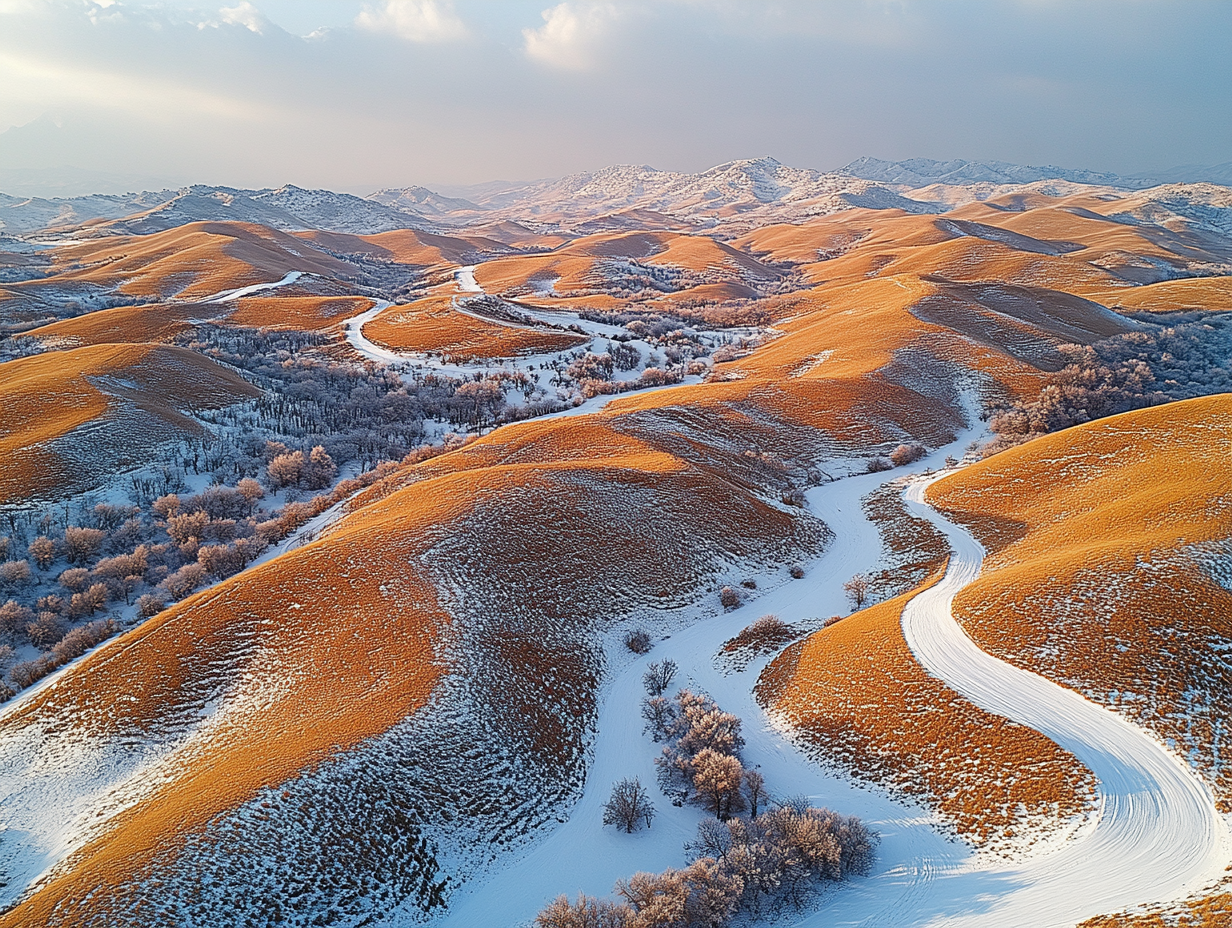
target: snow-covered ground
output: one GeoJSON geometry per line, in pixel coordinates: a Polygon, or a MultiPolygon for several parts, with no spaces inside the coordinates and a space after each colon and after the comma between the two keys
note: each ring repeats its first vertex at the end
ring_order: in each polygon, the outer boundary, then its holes
{"type": "Polygon", "coordinates": [[[477,282],[474,274],[477,265],[469,265],[461,268],[454,274],[460,291],[466,293],[484,293],[483,289],[477,282]]]}
{"type": "MultiPolygon", "coordinates": [[[[641,729],[642,676],[649,662],[672,658],[681,668],[676,683],[702,689],[745,720],[745,762],[761,771],[773,798],[807,796],[811,803],[861,817],[882,835],[875,870],[869,877],[825,889],[813,909],[789,913],[778,921],[806,928],[837,926],[1068,928],[1084,918],[1136,905],[1181,899],[1220,875],[1232,852],[1227,828],[1202,781],[1144,731],[1061,686],[992,658],[966,637],[949,611],[955,594],[979,575],[983,551],[969,534],[920,503],[928,478],[911,484],[912,508],[946,533],[955,552],[944,580],[914,598],[904,613],[904,631],[925,668],[981,707],[1036,728],[1076,754],[1100,779],[1098,811],[1093,822],[1027,849],[1014,861],[978,853],[944,836],[935,818],[922,810],[819,769],[773,725],[753,699],[752,687],[769,658],[756,659],[745,671],[725,675],[712,659],[723,643],[764,613],[795,623],[846,611],[842,583],[855,573],[875,570],[881,551],[880,535],[864,514],[859,500],[895,475],[875,474],[849,477],[808,491],[808,505],[836,532],[836,540],[799,582],[758,578],[770,591],[728,614],[701,608],[643,658],[631,659],[615,636],[608,647],[614,672],[602,689],[595,747],[583,795],[562,825],[516,859],[506,859],[463,887],[438,925],[529,924],[540,907],[560,893],[609,896],[616,881],[640,870],[656,871],[685,863],[684,843],[694,837],[701,811],[674,807],[657,791],[653,761],[659,749],[641,729]],[[628,836],[602,824],[602,807],[615,780],[634,775],[652,790],[658,813],[651,829],[628,836]]],[[[960,454],[972,432],[920,462],[921,469],[937,468],[948,453],[960,454]]]]}
{"type": "MultiPolygon", "coordinates": [[[[498,362],[454,363],[421,353],[401,352],[382,347],[363,335],[364,326],[393,304],[379,299],[371,308],[344,321],[343,326],[348,343],[362,356],[372,361],[397,367],[408,377],[430,373],[461,379],[480,374],[495,375],[502,372],[525,375],[533,381],[536,392],[530,399],[534,401],[554,399],[567,404],[567,408],[551,416],[573,416],[594,412],[612,401],[628,394],[602,394],[586,399],[574,389],[560,390],[554,382],[558,369],[565,367],[580,349],[600,351],[593,341],[564,351],[502,359],[498,362]]],[[[572,312],[539,310],[518,306],[518,312],[534,320],[558,327],[575,327],[592,339],[630,335],[624,327],[585,319],[572,312]]],[[[459,268],[455,275],[460,293],[485,294],[474,278],[474,266],[459,268]]],[[[458,299],[453,305],[457,311],[473,316],[486,324],[520,328],[525,326],[472,313],[466,307],[466,299],[458,299]]],[[[639,339],[624,341],[639,352],[643,364],[655,359],[655,347],[639,339]]],[[[703,382],[703,375],[688,375],[680,383],[641,389],[638,394],[703,382]]],[[[641,371],[617,371],[613,375],[613,381],[635,380],[641,371]]],[[[714,346],[723,337],[721,333],[697,333],[714,346]]],[[[526,399],[516,390],[508,394],[507,401],[518,406],[526,399]]],[[[736,333],[742,337],[753,337],[762,333],[743,329],[736,333]]]]}
{"type": "Polygon", "coordinates": [[[197,302],[209,304],[235,301],[255,293],[278,288],[293,283],[305,274],[301,271],[290,271],[280,280],[273,282],[256,284],[224,291],[209,296],[197,302]]]}
{"type": "MultiPolygon", "coordinates": [[[[727,674],[713,662],[719,647],[761,615],[772,612],[788,623],[805,621],[848,611],[842,583],[855,573],[875,571],[882,551],[878,529],[864,517],[860,499],[889,479],[886,474],[857,475],[815,488],[807,493],[809,507],[835,531],[837,538],[819,560],[807,566],[806,578],[794,582],[777,577],[755,578],[768,591],[740,608],[726,613],[702,606],[671,624],[685,624],[643,657],[632,659],[616,635],[609,644],[609,659],[616,670],[602,688],[594,753],[582,798],[570,811],[566,822],[521,857],[467,883],[438,924],[451,928],[481,924],[528,925],[542,906],[560,893],[609,896],[616,881],[640,870],[653,871],[685,864],[684,843],[694,837],[703,812],[693,807],[675,808],[658,792],[653,761],[660,748],[644,733],[639,703],[645,694],[641,678],[649,662],[671,658],[681,669],[675,685],[702,689],[745,721],[745,764],[759,768],[773,797],[807,796],[811,803],[861,817],[882,835],[874,874],[824,893],[815,912],[798,912],[798,925],[889,925],[881,913],[909,909],[939,874],[957,872],[972,865],[973,854],[966,846],[946,838],[928,812],[820,769],[776,728],[757,705],[751,689],[770,657],[757,658],[743,672],[727,674]],[[615,780],[635,775],[651,790],[658,813],[651,829],[628,836],[602,824],[602,807],[615,780]]],[[[967,433],[920,464],[938,466],[948,453],[960,454],[972,435],[967,433]]]]}
{"type": "MultiPolygon", "coordinates": [[[[963,631],[951,613],[955,594],[979,576],[984,551],[968,532],[944,520],[923,504],[927,480],[914,483],[907,496],[915,513],[928,518],[947,535],[953,554],[943,581],[916,596],[904,610],[903,625],[908,644],[925,669],[982,708],[1037,729],[1078,757],[1099,779],[1100,806],[1096,823],[1062,848],[1019,865],[973,872],[985,887],[941,923],[950,926],[996,925],[1000,928],[1070,926],[1086,918],[1140,904],[1173,901],[1199,889],[1221,875],[1232,851],[1227,824],[1216,808],[1209,790],[1187,765],[1141,729],[1107,709],[1036,674],[1014,667],[984,652],[963,631]]],[[[894,919],[897,924],[915,924],[909,910],[894,919]]]]}
{"type": "Polygon", "coordinates": [[[364,326],[393,303],[383,300],[377,300],[373,307],[347,320],[344,324],[347,340],[362,356],[380,363],[403,365],[412,360],[407,356],[382,347],[372,342],[364,336],[362,330],[364,326]]]}

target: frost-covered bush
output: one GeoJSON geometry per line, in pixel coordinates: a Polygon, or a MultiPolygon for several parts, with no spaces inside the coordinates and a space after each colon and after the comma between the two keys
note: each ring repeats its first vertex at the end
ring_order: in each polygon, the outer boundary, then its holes
{"type": "Polygon", "coordinates": [[[697,838],[686,846],[694,858],[684,869],[670,868],[658,874],[642,872],[616,884],[615,891],[622,902],[581,896],[573,904],[563,895],[541,911],[535,922],[538,928],[691,928],[724,928],[741,912],[755,917],[772,905],[786,903],[800,904],[818,883],[868,874],[874,860],[877,838],[858,818],[840,815],[827,809],[783,806],[749,819],[707,820],[699,826],[697,838]]]}
{"type": "Polygon", "coordinates": [[[662,737],[666,744],[656,762],[660,785],[667,794],[676,796],[679,801],[690,800],[700,802],[722,817],[736,810],[742,774],[738,756],[744,742],[741,733],[741,721],[737,716],[723,711],[709,697],[684,689],[678,693],[665,713],[668,717],[662,726],[662,737]],[[736,761],[734,767],[722,757],[730,757],[736,761]]]}
{"type": "Polygon", "coordinates": [[[1227,320],[1216,319],[1132,332],[1097,341],[1090,346],[1066,345],[1059,349],[1065,364],[1060,370],[1048,376],[1038,396],[1007,405],[992,415],[991,426],[1000,438],[989,450],[996,450],[1036,435],[1059,430],[1106,416],[1168,402],[1232,390],[1232,327],[1227,320]]]}
{"type": "Polygon", "coordinates": [[[890,462],[896,467],[904,466],[915,462],[926,456],[927,452],[923,445],[916,443],[898,445],[889,455],[890,462]]]}

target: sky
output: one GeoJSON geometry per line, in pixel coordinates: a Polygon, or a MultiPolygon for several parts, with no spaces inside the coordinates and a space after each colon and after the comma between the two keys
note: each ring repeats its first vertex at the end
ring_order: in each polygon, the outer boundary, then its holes
{"type": "Polygon", "coordinates": [[[553,177],[622,162],[693,172],[734,159],[769,155],[799,168],[834,169],[858,157],[998,160],[1127,173],[1232,160],[1232,3],[1191,0],[983,0],[944,2],[925,0],[620,0],[223,0],[0,0],[0,184],[14,176],[151,187],[198,183],[253,187],[293,184],[364,193],[386,186],[440,186],[553,177]]]}

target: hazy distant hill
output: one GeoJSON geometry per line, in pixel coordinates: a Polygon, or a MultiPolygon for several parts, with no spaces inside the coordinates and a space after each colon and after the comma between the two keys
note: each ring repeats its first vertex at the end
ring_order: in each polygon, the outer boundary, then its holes
{"type": "MultiPolygon", "coordinates": [[[[1154,202],[1177,217],[1223,229],[1228,221],[1225,189],[1211,185],[1059,168],[1026,166],[997,162],[911,160],[898,162],[862,158],[833,173],[796,168],[767,157],[728,162],[695,174],[659,170],[645,165],[615,165],[554,179],[525,182],[492,182],[440,193],[425,187],[384,188],[366,197],[293,186],[256,190],[199,185],[157,192],[44,199],[0,196],[0,233],[15,236],[92,224],[90,234],[148,234],[195,221],[243,221],[286,231],[309,229],[363,235],[403,229],[448,229],[503,220],[529,221],[538,227],[580,232],[645,226],[646,217],[655,216],[654,227],[683,229],[721,226],[735,233],[759,224],[804,221],[854,208],[898,209],[908,213],[938,213],[971,202],[1022,192],[1066,197],[1098,188],[1110,196],[1134,194],[1134,210],[1154,202]]],[[[1168,174],[1190,174],[1232,175],[1226,165],[1208,169],[1178,169],[1168,174]]]]}

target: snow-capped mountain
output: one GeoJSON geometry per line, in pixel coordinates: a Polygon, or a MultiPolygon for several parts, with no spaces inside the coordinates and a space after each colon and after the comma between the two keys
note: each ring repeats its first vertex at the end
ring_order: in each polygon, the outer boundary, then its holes
{"type": "Polygon", "coordinates": [[[368,196],[367,199],[395,209],[427,216],[457,215],[468,212],[482,212],[482,207],[466,199],[444,196],[423,186],[412,186],[404,188],[384,188],[368,196]]]}
{"type": "Polygon", "coordinates": [[[744,219],[803,219],[856,206],[902,209],[913,212],[933,212],[935,205],[907,199],[888,189],[853,176],[787,166],[770,157],[728,162],[697,174],[662,171],[646,165],[614,165],[597,171],[574,174],[558,179],[479,190],[470,198],[477,204],[497,213],[553,220],[644,209],[699,222],[744,219]]]}
{"type": "Polygon", "coordinates": [[[968,185],[976,184],[1023,185],[1046,180],[1063,180],[1086,185],[1115,187],[1125,189],[1141,189],[1159,182],[1145,177],[1130,177],[1109,173],[1067,169],[1054,166],[1027,166],[998,161],[984,162],[961,160],[939,161],[928,159],[911,159],[903,161],[886,161],[863,156],[840,169],[840,173],[866,180],[915,188],[933,184],[968,185]]]}
{"type": "Polygon", "coordinates": [[[655,215],[661,227],[736,226],[770,222],[798,222],[856,207],[936,214],[967,202],[1028,190],[1055,197],[1095,193],[1136,198],[1125,216],[1156,200],[1174,216],[1226,231],[1227,188],[1206,184],[1166,184],[1114,174],[993,162],[912,160],[896,162],[862,158],[833,173],[794,168],[767,157],[727,162],[696,174],[659,170],[646,165],[616,165],[559,178],[521,183],[495,182],[450,190],[447,196],[422,186],[382,189],[367,197],[288,186],[255,190],[200,185],[172,191],[46,199],[0,196],[0,232],[9,236],[75,229],[89,222],[88,234],[156,232],[194,221],[246,221],[286,231],[308,229],[365,234],[408,228],[455,227],[481,222],[512,220],[579,230],[594,224],[624,228],[616,214],[655,215]]]}
{"type": "Polygon", "coordinates": [[[387,206],[374,200],[326,190],[309,190],[290,185],[272,189],[252,190],[196,185],[181,190],[116,196],[95,196],[46,199],[38,198],[22,199],[0,195],[0,230],[17,235],[70,229],[94,222],[92,231],[125,234],[142,234],[160,231],[195,221],[237,221],[257,223],[285,231],[308,229],[364,234],[425,226],[424,218],[410,209],[387,206]]]}
{"type": "Polygon", "coordinates": [[[21,235],[46,230],[73,227],[92,220],[100,219],[104,220],[117,219],[156,207],[177,195],[175,190],[119,195],[94,195],[65,198],[17,197],[0,194],[0,230],[9,235],[21,235]]]}
{"type": "Polygon", "coordinates": [[[310,190],[289,185],[278,188],[250,191],[221,187],[194,186],[182,191],[172,199],[145,212],[111,224],[115,231],[136,234],[159,231],[189,222],[207,220],[254,222],[284,231],[311,229],[358,234],[370,234],[398,229],[423,227],[422,217],[408,211],[391,208],[369,199],[325,190],[310,190]]]}

